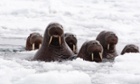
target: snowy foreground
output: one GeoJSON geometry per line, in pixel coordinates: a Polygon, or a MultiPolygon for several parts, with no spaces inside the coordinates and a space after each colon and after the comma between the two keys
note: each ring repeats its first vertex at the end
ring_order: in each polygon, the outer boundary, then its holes
{"type": "Polygon", "coordinates": [[[69,61],[60,63],[56,62],[48,62],[50,63],[40,62],[36,61],[32,62],[26,60],[16,59],[17,58],[11,59],[7,59],[9,60],[2,58],[0,60],[0,75],[1,79],[0,83],[3,84],[47,84],[139,84],[140,82],[140,68],[138,64],[140,63],[140,59],[139,58],[140,54],[126,54],[126,55],[116,58],[115,62],[113,63],[108,62],[104,63],[87,62],[82,60],[83,59],[78,59],[73,61],[69,61]],[[132,58],[132,56],[135,56],[135,58],[132,58]]]}
{"type": "Polygon", "coordinates": [[[126,44],[132,43],[140,47],[140,10],[139,12],[140,6],[140,0],[1,0],[0,3],[0,84],[140,84],[140,54],[129,53],[124,55],[120,55],[116,58],[114,62],[97,63],[84,61],[81,59],[77,59],[72,61],[56,62],[49,62],[29,61],[33,57],[37,50],[35,51],[26,51],[24,50],[26,39],[30,33],[34,32],[38,32],[43,35],[45,29],[47,25],[51,22],[58,22],[64,26],[65,32],[71,32],[77,35],[78,41],[78,48],[80,49],[81,45],[87,40],[91,40],[96,38],[97,34],[103,30],[110,30],[116,33],[119,38],[119,42],[116,47],[118,54],[119,54],[126,44]]]}

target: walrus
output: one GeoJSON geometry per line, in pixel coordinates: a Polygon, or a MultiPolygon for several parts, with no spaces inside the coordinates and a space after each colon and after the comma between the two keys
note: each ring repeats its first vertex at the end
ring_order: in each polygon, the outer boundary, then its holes
{"type": "Polygon", "coordinates": [[[102,58],[103,49],[102,45],[98,42],[100,41],[94,40],[90,40],[92,41],[86,41],[82,46],[80,49],[80,50],[77,56],[78,57],[82,58],[84,60],[89,61],[102,62],[102,60],[103,56],[102,58]]]}
{"type": "Polygon", "coordinates": [[[127,44],[122,51],[121,54],[122,55],[126,53],[139,53],[139,47],[137,45],[133,44],[127,44]]]}
{"type": "Polygon", "coordinates": [[[34,60],[44,61],[48,62],[53,61],[60,61],[67,60],[71,57],[75,55],[74,54],[70,48],[68,46],[65,41],[64,37],[64,33],[63,26],[61,24],[54,22],[52,23],[50,23],[47,27],[44,34],[44,37],[41,48],[38,50],[33,59],[34,60]]]}
{"type": "Polygon", "coordinates": [[[77,39],[75,34],[69,33],[65,33],[64,35],[66,43],[67,43],[70,48],[74,53],[75,54],[77,54],[77,39]]]}
{"type": "Polygon", "coordinates": [[[116,46],[118,42],[118,38],[116,34],[114,32],[110,31],[103,31],[99,33],[96,39],[97,40],[100,42],[103,47],[103,58],[109,59],[113,59],[114,61],[114,58],[118,55],[116,51],[116,46]]]}
{"type": "Polygon", "coordinates": [[[41,47],[42,41],[43,38],[41,34],[34,32],[35,33],[31,33],[28,37],[26,41],[26,46],[25,50],[30,50],[28,51],[38,49],[41,47]]]}

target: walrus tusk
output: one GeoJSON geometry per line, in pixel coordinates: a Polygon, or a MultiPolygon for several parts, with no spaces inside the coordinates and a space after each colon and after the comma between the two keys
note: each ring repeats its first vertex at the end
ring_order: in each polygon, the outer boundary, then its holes
{"type": "Polygon", "coordinates": [[[40,49],[42,44],[40,42],[39,47],[40,49]]]}
{"type": "Polygon", "coordinates": [[[92,62],[94,59],[94,53],[91,54],[92,62]]]}
{"type": "Polygon", "coordinates": [[[32,50],[35,50],[35,43],[33,43],[32,46],[32,50]]]}
{"type": "Polygon", "coordinates": [[[107,50],[109,50],[110,46],[110,44],[107,45],[107,50]]]}
{"type": "Polygon", "coordinates": [[[59,36],[59,43],[61,46],[61,36],[59,36]]]}
{"type": "Polygon", "coordinates": [[[51,35],[49,42],[49,46],[52,41],[52,37],[53,38],[51,35]]]}
{"type": "Polygon", "coordinates": [[[76,47],[77,46],[73,45],[73,52],[76,52],[76,47]]]}
{"type": "Polygon", "coordinates": [[[99,53],[100,58],[102,59],[102,53],[99,53]]]}

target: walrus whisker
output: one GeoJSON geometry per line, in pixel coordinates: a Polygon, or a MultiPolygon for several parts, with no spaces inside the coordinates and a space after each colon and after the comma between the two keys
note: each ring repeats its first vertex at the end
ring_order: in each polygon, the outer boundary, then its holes
{"type": "Polygon", "coordinates": [[[76,52],[76,47],[77,46],[73,45],[73,52],[76,52]]]}
{"type": "Polygon", "coordinates": [[[32,46],[32,50],[35,50],[35,43],[33,43],[32,46]]]}
{"type": "Polygon", "coordinates": [[[91,56],[92,60],[94,60],[94,53],[92,53],[91,56]]]}
{"type": "Polygon", "coordinates": [[[61,36],[59,36],[59,43],[61,46],[61,36]]]}
{"type": "Polygon", "coordinates": [[[52,37],[53,38],[51,35],[49,42],[49,46],[52,41],[52,37]]]}

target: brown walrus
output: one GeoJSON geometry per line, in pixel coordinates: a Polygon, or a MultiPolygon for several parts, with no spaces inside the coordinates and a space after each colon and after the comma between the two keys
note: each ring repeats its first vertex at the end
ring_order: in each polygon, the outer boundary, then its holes
{"type": "Polygon", "coordinates": [[[77,39],[75,34],[70,33],[66,33],[64,34],[65,40],[66,42],[72,51],[76,54],[77,54],[77,39]]]}
{"type": "Polygon", "coordinates": [[[41,46],[43,37],[41,37],[43,36],[38,33],[31,33],[28,37],[26,41],[26,48],[24,49],[28,50],[32,50],[39,49],[41,46]]]}
{"type": "Polygon", "coordinates": [[[127,44],[122,51],[121,54],[122,55],[126,53],[139,53],[139,47],[133,44],[127,44]]]}
{"type": "Polygon", "coordinates": [[[46,29],[44,35],[44,37],[42,45],[40,49],[38,50],[33,59],[33,60],[48,61],[46,62],[53,61],[59,61],[66,60],[72,56],[74,55],[74,54],[70,48],[68,46],[65,41],[64,37],[64,33],[62,25],[61,25],[58,23],[50,23],[46,29]]]}
{"type": "Polygon", "coordinates": [[[103,58],[112,59],[113,59],[118,55],[116,51],[116,45],[118,42],[118,38],[116,34],[114,32],[110,31],[103,31],[99,33],[96,39],[97,40],[100,42],[103,47],[103,58]]]}
{"type": "Polygon", "coordinates": [[[77,57],[79,57],[87,61],[91,61],[100,62],[102,61],[102,56],[103,50],[102,45],[98,42],[100,41],[94,40],[90,40],[92,41],[86,41],[82,46],[79,52],[77,57]]]}

